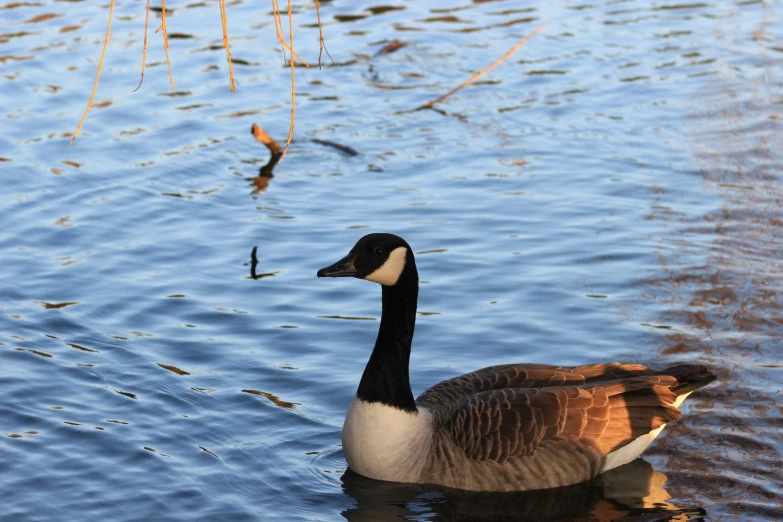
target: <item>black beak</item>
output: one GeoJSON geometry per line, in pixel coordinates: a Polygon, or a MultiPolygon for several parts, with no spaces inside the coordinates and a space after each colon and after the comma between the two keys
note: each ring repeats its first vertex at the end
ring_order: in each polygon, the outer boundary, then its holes
{"type": "Polygon", "coordinates": [[[354,265],[355,255],[350,252],[347,256],[330,266],[320,269],[317,273],[317,277],[346,277],[357,276],[359,272],[354,265]]]}

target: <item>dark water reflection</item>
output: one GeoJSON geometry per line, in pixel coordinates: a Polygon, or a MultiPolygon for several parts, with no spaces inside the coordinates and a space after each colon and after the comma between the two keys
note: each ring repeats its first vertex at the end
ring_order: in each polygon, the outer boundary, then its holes
{"type": "Polygon", "coordinates": [[[356,501],[356,506],[341,513],[350,522],[389,521],[425,515],[429,519],[434,515],[438,521],[535,521],[546,522],[566,520],[591,520],[597,522],[609,522],[614,520],[635,521],[664,521],[697,520],[707,515],[703,508],[677,506],[669,502],[670,497],[665,488],[666,477],[642,459],[606,473],[592,481],[565,488],[519,493],[492,494],[438,489],[426,486],[404,485],[370,480],[348,471],[342,477],[343,490],[356,501]]]}
{"type": "MultiPolygon", "coordinates": [[[[117,2],[114,31],[95,107],[75,147],[65,148],[88,98],[105,28],[107,4],[44,1],[0,4],[0,339],[0,487],[4,520],[381,520],[392,517],[422,520],[780,520],[783,501],[783,368],[782,161],[779,5],[766,2],[578,2],[525,4],[506,1],[322,3],[325,34],[335,65],[298,69],[297,127],[289,154],[271,176],[259,174],[270,153],[247,132],[255,122],[282,143],[289,127],[289,71],[283,67],[268,8],[239,0],[227,9],[239,92],[230,94],[216,3],[175,4],[168,20],[176,91],[171,92],[159,35],[151,35],[144,87],[135,94],[143,34],[143,1],[117,2]],[[347,473],[339,446],[342,421],[373,342],[379,315],[378,289],[360,284],[331,285],[316,280],[314,272],[368,231],[397,231],[413,244],[423,282],[410,380],[416,394],[439,380],[486,365],[514,361],[572,364],[621,359],[661,366],[678,362],[709,363],[722,378],[689,400],[683,420],[669,426],[642,460],[594,482],[562,491],[519,495],[478,495],[369,481],[347,473]],[[545,20],[547,28],[495,71],[438,106],[443,112],[412,110],[461,84],[545,20]],[[256,279],[248,276],[253,246],[257,246],[256,279]]],[[[294,4],[299,53],[312,60],[319,53],[314,4],[294,4]]]]}

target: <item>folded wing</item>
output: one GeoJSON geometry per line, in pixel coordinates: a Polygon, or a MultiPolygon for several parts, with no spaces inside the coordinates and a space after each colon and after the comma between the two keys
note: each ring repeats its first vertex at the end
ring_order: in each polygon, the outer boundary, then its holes
{"type": "Polygon", "coordinates": [[[649,370],[642,365],[612,364],[577,367],[556,367],[532,365],[512,365],[491,367],[445,381],[426,391],[416,402],[431,412],[434,426],[436,453],[442,461],[436,468],[447,469],[450,476],[439,480],[468,489],[497,489],[493,481],[500,485],[517,479],[517,490],[568,485],[590,478],[600,472],[608,454],[680,417],[680,411],[675,405],[677,396],[715,380],[703,367],[683,366],[670,369],[676,376],[649,370]]]}

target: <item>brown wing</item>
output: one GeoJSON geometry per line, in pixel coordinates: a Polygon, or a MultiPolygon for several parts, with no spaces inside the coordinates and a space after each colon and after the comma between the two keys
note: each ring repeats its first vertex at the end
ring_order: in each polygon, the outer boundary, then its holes
{"type": "Polygon", "coordinates": [[[441,382],[427,390],[416,400],[417,404],[432,409],[440,409],[454,407],[466,396],[485,391],[507,389],[541,388],[554,386],[577,385],[615,380],[648,373],[649,371],[645,366],[637,364],[624,364],[612,363],[573,367],[562,367],[537,364],[509,364],[488,367],[441,382]]]}
{"type": "Polygon", "coordinates": [[[664,375],[648,375],[599,384],[588,384],[539,388],[493,389],[469,395],[453,408],[432,410],[437,431],[463,451],[468,459],[501,463],[510,459],[532,455],[545,443],[565,441],[593,448],[601,457],[668,422],[679,418],[681,412],[673,405],[677,395],[670,389],[678,385],[677,378],[664,375]]]}

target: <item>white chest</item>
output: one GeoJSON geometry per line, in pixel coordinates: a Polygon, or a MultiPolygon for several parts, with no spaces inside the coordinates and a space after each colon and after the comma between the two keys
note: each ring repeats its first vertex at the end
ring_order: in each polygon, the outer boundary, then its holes
{"type": "Polygon", "coordinates": [[[407,413],[395,408],[377,403],[367,403],[355,397],[348,411],[343,428],[342,437],[343,450],[350,469],[359,474],[375,479],[399,482],[417,482],[429,454],[432,435],[432,430],[429,412],[423,408],[417,413],[407,413]]]}

